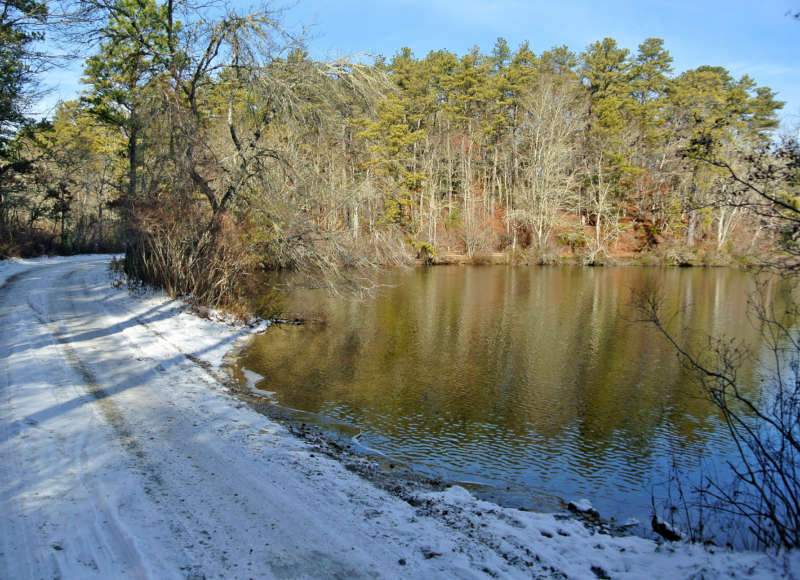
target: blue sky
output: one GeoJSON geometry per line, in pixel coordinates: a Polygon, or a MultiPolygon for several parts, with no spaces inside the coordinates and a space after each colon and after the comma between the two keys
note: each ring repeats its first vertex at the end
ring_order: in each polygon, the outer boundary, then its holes
{"type": "MultiPolygon", "coordinates": [[[[605,37],[615,38],[620,45],[635,51],[638,44],[647,37],[661,37],[674,59],[674,67],[678,72],[705,64],[725,67],[736,76],[748,74],[760,84],[772,87],[787,104],[782,114],[786,128],[796,128],[800,123],[800,23],[785,15],[791,10],[800,11],[800,0],[658,1],[611,0],[601,1],[573,0],[550,1],[530,0],[381,0],[367,1],[345,0],[299,0],[284,16],[284,23],[293,30],[310,24],[309,48],[314,58],[336,57],[366,53],[390,57],[403,46],[409,46],[419,58],[431,50],[446,49],[461,54],[478,44],[487,53],[499,36],[505,37],[513,49],[526,39],[537,54],[553,46],[565,44],[578,53],[590,43],[605,37]]],[[[51,99],[74,97],[79,71],[60,71],[49,76],[48,84],[58,87],[51,99]]],[[[244,6],[248,0],[231,0],[244,6]]]]}

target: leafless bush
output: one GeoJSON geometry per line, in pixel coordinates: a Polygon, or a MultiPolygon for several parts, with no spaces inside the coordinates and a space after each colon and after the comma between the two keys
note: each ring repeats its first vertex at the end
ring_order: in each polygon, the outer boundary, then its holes
{"type": "MultiPolygon", "coordinates": [[[[644,291],[634,298],[641,320],[652,324],[673,347],[687,371],[691,373],[704,396],[718,409],[736,450],[736,460],[727,463],[732,483],[707,475],[696,489],[698,505],[706,509],[733,517],[744,524],[759,547],[766,548],[800,548],[800,344],[795,323],[800,313],[796,303],[783,312],[775,312],[768,297],[766,282],[761,282],[751,300],[750,309],[754,322],[759,326],[770,360],[762,371],[761,389],[751,390],[738,375],[743,359],[752,355],[733,340],[726,338],[710,338],[704,351],[696,352],[676,340],[665,324],[661,299],[655,290],[644,291]]],[[[702,535],[703,530],[694,529],[702,535]]]]}
{"type": "Polygon", "coordinates": [[[191,208],[182,208],[187,212],[178,212],[162,205],[138,212],[126,252],[125,270],[130,278],[165,289],[172,296],[189,295],[204,304],[216,307],[237,307],[257,264],[256,258],[236,227],[223,215],[210,222],[203,222],[204,215],[186,216],[191,208]]]}

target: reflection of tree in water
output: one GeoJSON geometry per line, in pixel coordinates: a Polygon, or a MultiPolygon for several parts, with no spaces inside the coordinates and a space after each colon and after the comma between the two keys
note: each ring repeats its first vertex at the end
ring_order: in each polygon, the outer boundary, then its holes
{"type": "Polygon", "coordinates": [[[683,338],[697,340],[684,332],[685,327],[737,335],[747,343],[758,335],[745,321],[746,297],[752,286],[741,272],[727,270],[706,270],[535,268],[439,268],[391,274],[394,285],[374,299],[359,301],[302,296],[307,308],[326,311],[328,324],[277,329],[258,339],[245,356],[242,364],[266,376],[266,389],[276,391],[281,404],[311,411],[334,408],[345,419],[382,434],[398,446],[419,444],[433,453],[461,452],[473,448],[477,453],[503,455],[496,461],[539,462],[545,457],[567,455],[586,474],[627,464],[637,474],[652,463],[652,453],[669,453],[668,448],[698,450],[717,432],[712,406],[697,395],[674,354],[657,341],[653,328],[627,323],[629,291],[650,281],[665,289],[678,316],[672,322],[683,338]]]}

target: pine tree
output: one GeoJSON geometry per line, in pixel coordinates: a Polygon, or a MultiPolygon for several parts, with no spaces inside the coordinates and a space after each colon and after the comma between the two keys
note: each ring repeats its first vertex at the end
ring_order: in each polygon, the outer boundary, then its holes
{"type": "Polygon", "coordinates": [[[0,162],[10,154],[7,148],[16,131],[27,122],[26,111],[31,90],[35,82],[35,71],[33,67],[37,58],[33,51],[33,44],[44,38],[43,27],[47,20],[48,12],[46,3],[33,0],[3,0],[0,12],[0,162]]]}

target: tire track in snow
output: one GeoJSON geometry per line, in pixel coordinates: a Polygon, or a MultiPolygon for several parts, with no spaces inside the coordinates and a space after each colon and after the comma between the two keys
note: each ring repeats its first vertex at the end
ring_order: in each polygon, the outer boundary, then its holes
{"type": "MultiPolygon", "coordinates": [[[[63,350],[66,360],[82,379],[84,385],[108,424],[115,431],[117,443],[135,460],[135,469],[144,479],[143,492],[157,504],[162,505],[165,512],[172,512],[168,501],[161,501],[170,496],[170,491],[165,483],[158,465],[151,461],[145,449],[139,442],[134,429],[125,418],[123,411],[112,399],[115,393],[101,386],[101,382],[75,350],[70,332],[62,321],[54,321],[37,312],[42,322],[50,328],[53,336],[63,350]]],[[[113,522],[111,544],[117,549],[122,548],[139,562],[135,576],[147,577],[146,568],[134,544],[124,531],[122,522],[118,519],[93,483],[82,478],[96,500],[100,500],[104,515],[110,515],[113,522]]],[[[65,297],[49,295],[50,305],[57,299],[66,300],[68,309],[75,318],[80,317],[73,294],[76,286],[86,291],[85,284],[76,284],[75,278],[81,269],[71,269],[60,277],[58,287],[67,289],[65,297]]],[[[177,514],[172,513],[169,522],[170,531],[179,544],[191,544],[192,534],[185,528],[177,514]]],[[[184,553],[184,560],[193,564],[186,564],[183,568],[186,578],[205,578],[202,568],[197,562],[198,556],[184,553]]],[[[88,452],[84,446],[82,450],[82,460],[84,464],[88,463],[88,452]]],[[[137,320],[141,326],[148,326],[137,320]]]]}
{"type": "MultiPolygon", "coordinates": [[[[50,328],[71,367],[80,375],[94,402],[114,431],[118,442],[136,462],[135,471],[143,475],[146,483],[143,489],[164,514],[174,544],[183,547],[181,574],[187,578],[201,578],[211,573],[205,571],[224,568],[229,557],[224,549],[211,543],[209,531],[217,528],[220,523],[214,515],[216,507],[207,503],[202,512],[189,509],[184,501],[187,483],[186,474],[177,474],[182,468],[169,457],[158,453],[150,454],[147,434],[155,434],[140,418],[132,400],[119,398],[138,381],[147,383],[171,372],[166,366],[173,366],[184,360],[192,362],[182,373],[198,371],[197,382],[224,384],[204,362],[187,353],[143,320],[142,316],[123,308],[128,317],[127,322],[117,323],[100,333],[102,344],[95,343],[95,349],[116,348],[115,357],[129,351],[135,381],[106,388],[102,386],[105,381],[95,374],[91,354],[88,362],[81,357],[93,351],[77,351],[82,340],[97,340],[96,324],[88,332],[82,323],[88,316],[79,303],[93,298],[87,282],[79,276],[90,267],[81,267],[62,274],[56,285],[62,292],[49,295],[48,307],[38,314],[50,328]],[[178,352],[175,356],[160,355],[172,362],[161,362],[147,353],[143,345],[159,341],[168,347],[165,353],[178,352]],[[59,312],[63,318],[55,321],[48,312],[59,312]],[[126,417],[126,411],[133,415],[133,425],[126,417]],[[148,370],[142,370],[151,362],[158,363],[148,370]],[[114,399],[122,402],[123,409],[114,399]]],[[[171,425],[197,425],[194,419],[167,399],[161,402],[163,409],[169,408],[170,412],[156,429],[158,436],[170,445],[174,457],[199,457],[203,455],[191,441],[192,437],[170,434],[171,425]]],[[[191,471],[202,480],[219,473],[221,465],[209,469],[200,462],[191,471]]],[[[119,303],[110,308],[101,303],[99,307],[113,319],[120,319],[119,303]]],[[[234,489],[228,489],[228,495],[239,496],[234,489]]]]}
{"type": "MultiPolygon", "coordinates": [[[[127,491],[106,488],[95,456],[98,439],[123,451],[117,460],[127,463],[126,471],[152,503],[158,504],[163,482],[154,464],[150,461],[119,406],[112,400],[113,392],[103,388],[100,381],[81,358],[63,321],[64,315],[78,316],[71,294],[76,274],[97,264],[70,266],[66,272],[56,272],[53,283],[45,287],[32,280],[41,267],[34,267],[10,276],[0,288],[0,304],[11,307],[1,314],[2,336],[12,325],[19,332],[37,337],[33,343],[22,341],[17,349],[10,345],[8,355],[2,357],[3,408],[7,413],[0,434],[0,441],[20,449],[21,453],[6,453],[16,465],[8,466],[20,481],[19,490],[3,500],[17,503],[19,521],[11,528],[25,536],[21,544],[30,550],[10,550],[17,555],[0,554],[0,560],[25,558],[28,564],[15,572],[20,577],[75,576],[75,562],[81,567],[80,577],[107,577],[112,569],[134,578],[161,577],[137,546],[120,512],[131,499],[126,497],[127,491]],[[42,521],[37,515],[45,508],[39,500],[30,506],[30,485],[38,466],[46,457],[38,457],[39,449],[28,446],[25,433],[58,415],[82,410],[91,423],[65,434],[48,427],[46,436],[58,450],[67,470],[59,480],[73,502],[79,501],[90,516],[78,532],[70,521],[42,521]],[[33,396],[28,386],[18,387],[8,365],[16,350],[40,353],[47,347],[50,374],[61,374],[65,379],[51,382],[48,389],[56,403],[33,414],[15,410],[15,399],[33,396]],[[58,529],[61,540],[42,545],[42,538],[52,534],[58,529]],[[122,492],[124,503],[111,505],[106,497],[109,493],[116,497],[122,492]],[[34,529],[24,523],[30,517],[41,522],[34,529]],[[59,353],[57,362],[52,360],[53,348],[59,353]],[[65,549],[70,553],[65,564],[63,556],[65,549]],[[114,435],[111,440],[102,436],[103,432],[114,435]],[[15,324],[3,324],[10,316],[15,324]],[[59,312],[59,320],[50,312],[59,312]],[[63,301],[54,309],[56,300],[63,301]]],[[[170,531],[177,537],[186,537],[186,531],[170,522],[170,531]]],[[[18,369],[21,385],[31,384],[25,370],[18,369]]],[[[198,567],[186,565],[184,570],[194,570],[190,577],[204,576],[198,567]]],[[[178,560],[189,563],[198,560],[184,553],[178,560]]],[[[2,538],[8,546],[20,545],[19,540],[2,538]]],[[[14,344],[13,337],[3,338],[2,346],[14,344]]],[[[138,508],[141,501],[133,497],[134,506],[138,508]]],[[[164,577],[175,577],[174,573],[166,572],[164,577]]]]}
{"type": "MultiPolygon", "coordinates": [[[[77,459],[79,465],[73,471],[87,495],[93,499],[90,505],[94,515],[94,527],[86,535],[72,540],[78,542],[86,553],[91,553],[99,548],[94,544],[99,540],[107,557],[125,562],[125,566],[133,578],[145,578],[149,576],[142,555],[137,549],[114,511],[100,492],[93,478],[88,476],[90,460],[87,442],[89,433],[88,429],[80,432],[75,441],[67,441],[63,435],[58,435],[63,451],[77,459]]],[[[99,382],[78,355],[61,323],[50,318],[49,308],[43,309],[29,295],[27,302],[36,320],[58,346],[66,363],[81,380],[80,388],[88,392],[88,397],[80,397],[73,405],[93,401],[106,423],[115,433],[117,443],[136,459],[143,474],[148,473],[148,481],[153,487],[161,483],[153,468],[147,464],[146,457],[116,404],[110,398],[111,394],[100,386],[99,382]]],[[[26,270],[11,277],[1,291],[13,290],[17,284],[31,274],[31,270],[26,270]]],[[[60,276],[53,288],[64,289],[78,270],[73,268],[60,276]]],[[[85,565],[93,571],[99,572],[97,562],[90,558],[85,565]]],[[[48,307],[55,293],[50,291],[45,298],[45,303],[48,307]]],[[[150,495],[150,487],[144,486],[144,492],[150,495]]]]}
{"type": "MultiPolygon", "coordinates": [[[[97,403],[103,415],[116,433],[119,443],[137,458],[143,460],[145,455],[135,438],[130,427],[126,422],[121,411],[114,402],[110,400],[111,394],[99,385],[99,381],[84,363],[72,346],[69,336],[62,324],[49,318],[39,307],[29,300],[28,303],[34,313],[36,319],[47,328],[49,333],[60,346],[66,360],[72,369],[82,378],[84,387],[97,403]]],[[[75,275],[75,270],[71,270],[59,278],[59,282],[67,282],[75,275]]]]}

